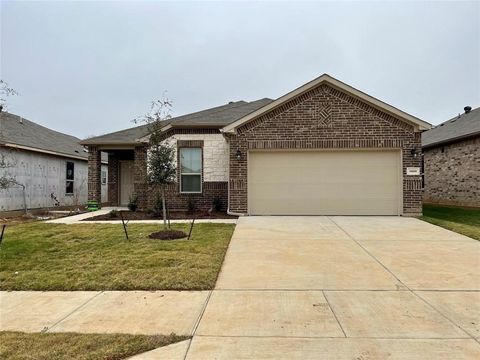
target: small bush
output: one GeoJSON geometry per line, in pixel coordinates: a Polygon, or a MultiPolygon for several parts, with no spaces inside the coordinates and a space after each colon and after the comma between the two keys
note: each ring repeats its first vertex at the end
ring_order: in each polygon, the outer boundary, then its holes
{"type": "Polygon", "coordinates": [[[190,212],[194,212],[196,210],[197,206],[197,201],[195,197],[193,196],[189,196],[187,202],[188,211],[190,212]]]}
{"type": "Polygon", "coordinates": [[[131,211],[135,212],[138,208],[138,195],[134,193],[129,198],[128,209],[131,211]]]}
{"type": "Polygon", "coordinates": [[[118,218],[118,211],[114,209],[112,210],[108,213],[108,214],[110,218],[118,218]]]}
{"type": "Polygon", "coordinates": [[[215,197],[212,204],[213,205],[213,209],[217,212],[221,212],[223,209],[223,202],[221,198],[219,197],[215,197]]]}

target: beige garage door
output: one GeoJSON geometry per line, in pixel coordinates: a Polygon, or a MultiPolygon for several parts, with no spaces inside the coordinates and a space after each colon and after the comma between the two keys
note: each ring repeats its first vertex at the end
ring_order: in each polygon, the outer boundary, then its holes
{"type": "Polygon", "coordinates": [[[248,207],[250,215],[401,215],[401,203],[400,198],[401,190],[400,151],[359,151],[249,151],[248,188],[248,207]]]}

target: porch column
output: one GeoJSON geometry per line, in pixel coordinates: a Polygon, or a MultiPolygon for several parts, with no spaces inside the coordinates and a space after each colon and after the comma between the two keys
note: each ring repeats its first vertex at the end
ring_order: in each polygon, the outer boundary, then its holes
{"type": "Polygon", "coordinates": [[[140,146],[136,146],[134,150],[134,191],[137,195],[139,204],[138,205],[139,208],[144,210],[148,208],[148,186],[146,177],[147,171],[147,145],[142,145],[140,146]]]}
{"type": "Polygon", "coordinates": [[[88,200],[96,200],[100,205],[101,201],[101,153],[96,146],[88,146],[88,200]]]}
{"type": "Polygon", "coordinates": [[[119,164],[119,160],[118,156],[114,153],[109,153],[108,160],[108,199],[109,205],[114,206],[118,206],[119,204],[118,194],[119,190],[118,186],[119,164]]]}

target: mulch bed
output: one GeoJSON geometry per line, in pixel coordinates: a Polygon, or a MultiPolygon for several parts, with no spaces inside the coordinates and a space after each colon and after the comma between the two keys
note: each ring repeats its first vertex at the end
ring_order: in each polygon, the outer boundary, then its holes
{"type": "MultiPolygon", "coordinates": [[[[201,212],[193,213],[185,211],[170,211],[170,220],[176,220],[181,219],[190,220],[194,218],[196,219],[235,219],[238,217],[236,216],[229,215],[223,212],[201,212]]],[[[122,211],[122,213],[124,220],[162,220],[163,218],[161,215],[157,217],[154,213],[139,211],[134,212],[128,211],[122,211]]],[[[84,221],[112,220],[120,220],[120,215],[118,211],[117,217],[113,217],[109,214],[100,215],[81,220],[84,221]]]]}
{"type": "Polygon", "coordinates": [[[184,232],[179,230],[173,230],[169,229],[171,230],[164,230],[157,232],[155,232],[149,235],[149,238],[153,239],[168,240],[173,240],[177,239],[186,238],[187,236],[188,235],[184,232]]]}

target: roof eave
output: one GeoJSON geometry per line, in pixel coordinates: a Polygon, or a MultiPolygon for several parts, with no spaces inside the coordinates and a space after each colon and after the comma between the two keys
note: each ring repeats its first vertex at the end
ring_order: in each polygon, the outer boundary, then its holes
{"type": "Polygon", "coordinates": [[[368,103],[374,107],[384,112],[386,112],[407,122],[413,125],[417,131],[422,131],[430,129],[432,125],[398,109],[344,83],[326,74],[324,74],[319,77],[288,93],[259,109],[222,128],[220,132],[234,134],[237,128],[246,123],[280,106],[286,102],[324,83],[327,83],[356,97],[368,103]]]}
{"type": "Polygon", "coordinates": [[[88,156],[83,157],[79,155],[76,155],[59,152],[54,151],[45,149],[38,148],[26,146],[25,145],[10,143],[3,143],[2,146],[18,149],[24,150],[41,153],[62,157],[75,159],[84,161],[88,161],[88,156]]]}
{"type": "Polygon", "coordinates": [[[459,141],[475,137],[480,136],[480,131],[478,131],[472,133],[451,138],[439,141],[425,145],[422,145],[422,149],[426,149],[440,146],[445,145],[459,141]]]}

